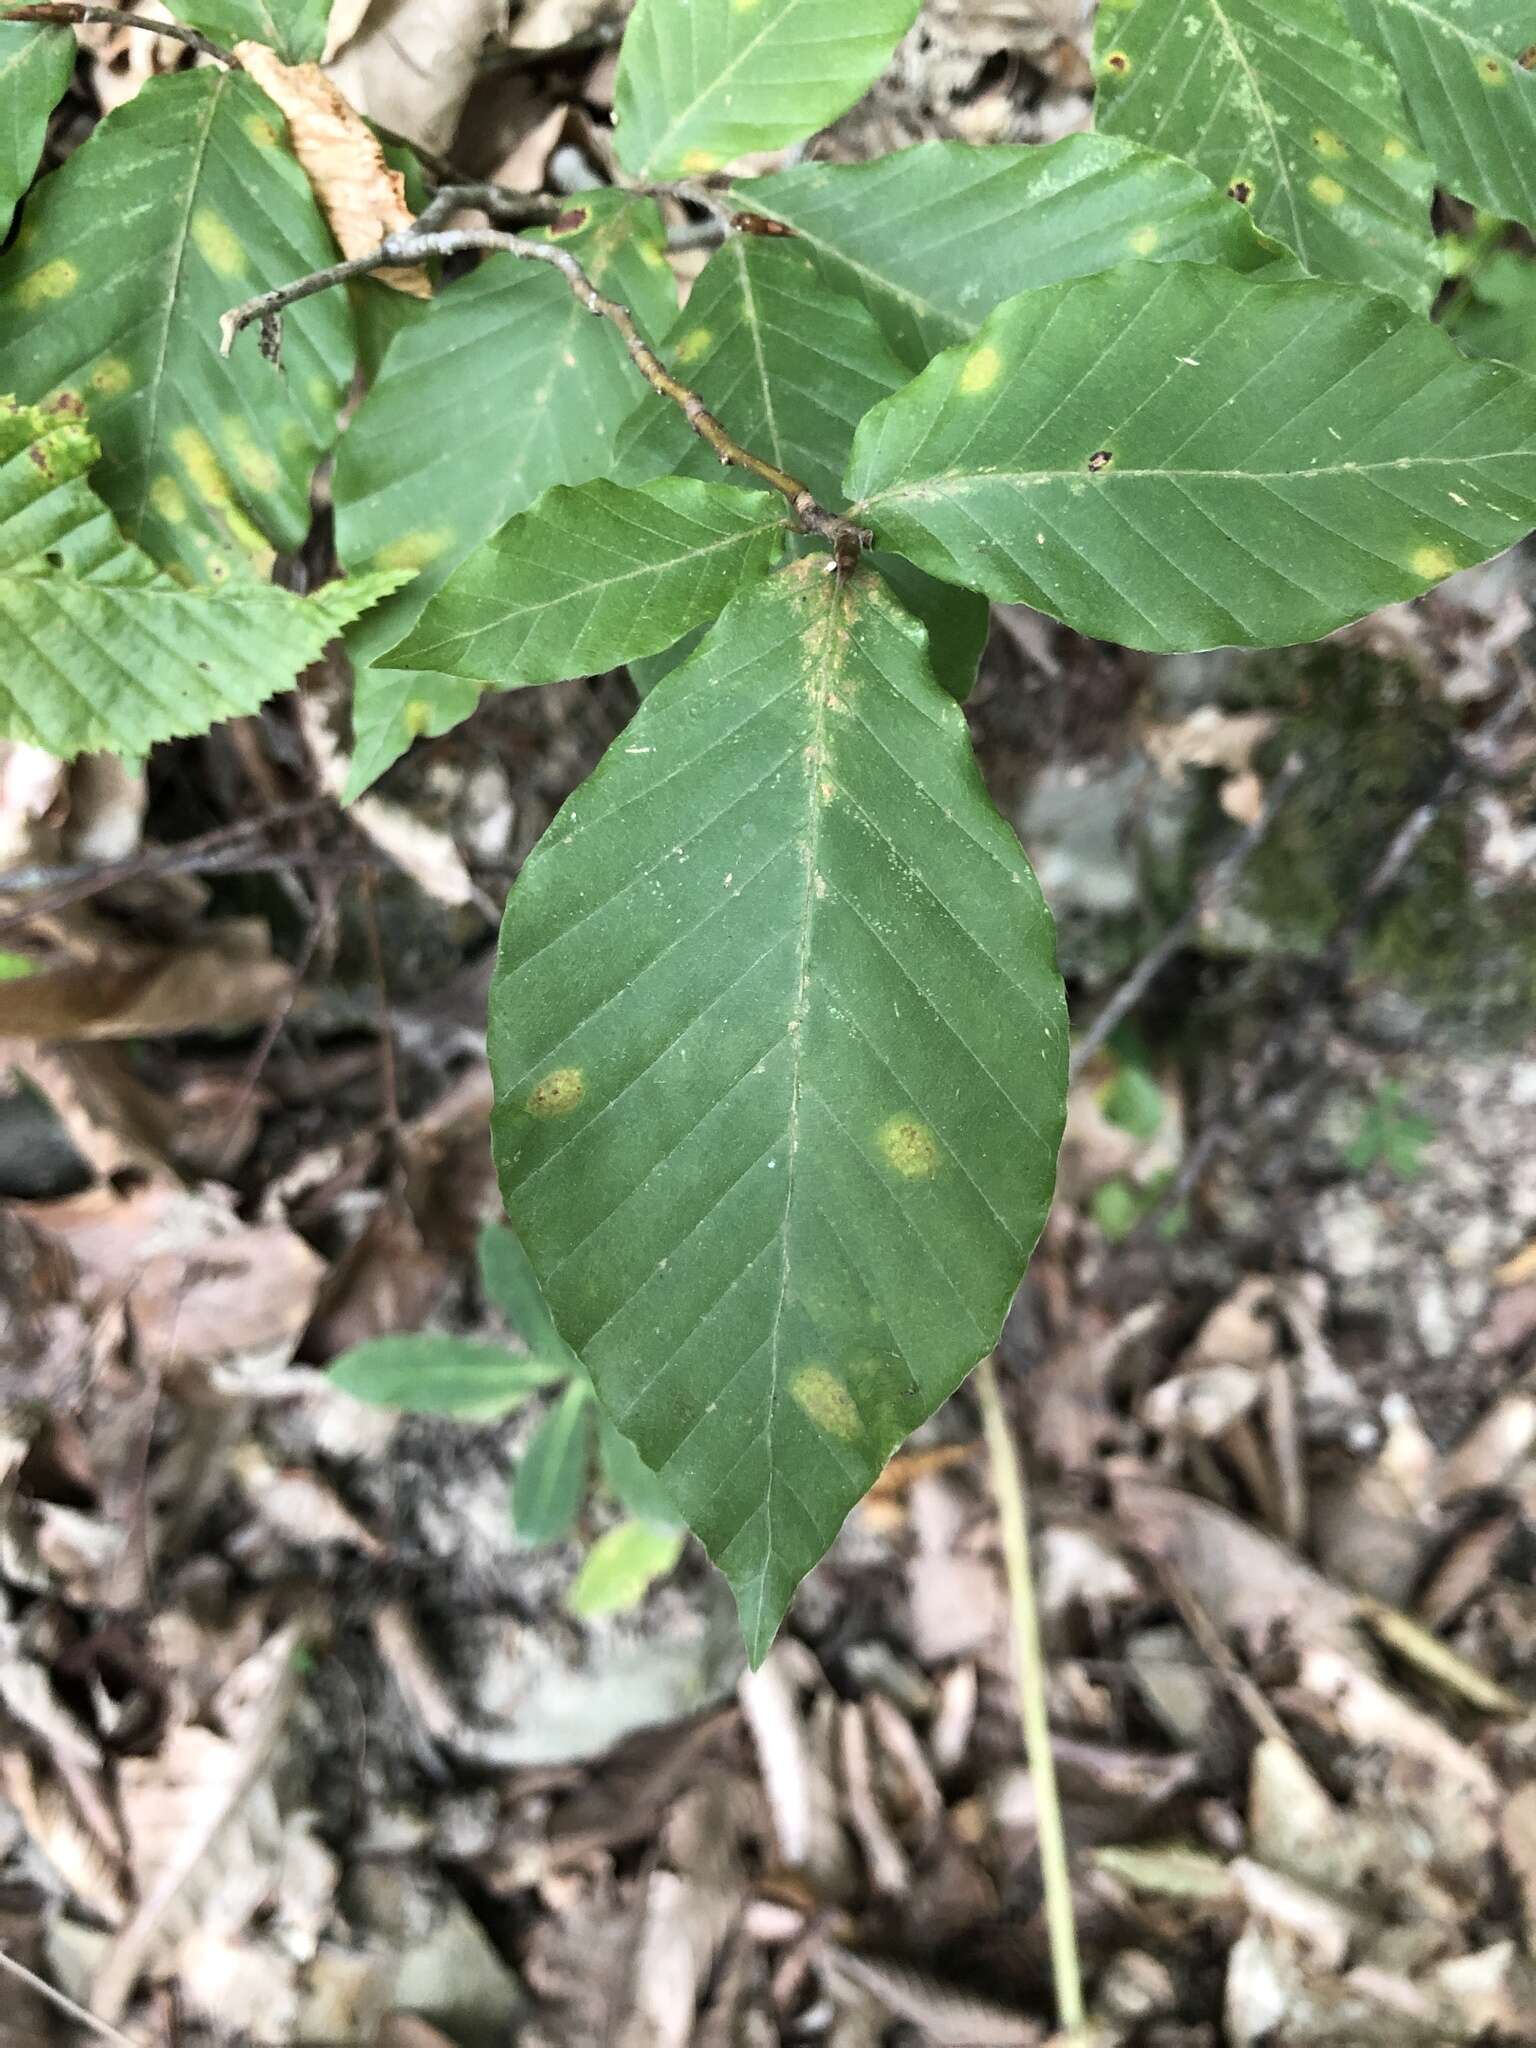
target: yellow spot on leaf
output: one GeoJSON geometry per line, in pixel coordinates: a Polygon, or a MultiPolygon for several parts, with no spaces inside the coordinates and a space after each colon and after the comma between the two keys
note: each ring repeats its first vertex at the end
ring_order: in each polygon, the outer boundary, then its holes
{"type": "Polygon", "coordinates": [[[340,395],[334,383],[323,375],[317,374],[310,378],[307,388],[311,403],[320,411],[332,411],[339,407],[340,395]]]}
{"type": "Polygon", "coordinates": [[[167,473],[154,478],[149,490],[149,503],[159,517],[171,524],[182,524],[188,516],[187,502],[179,484],[167,473]]]}
{"type": "Polygon", "coordinates": [[[257,147],[265,149],[276,147],[280,141],[279,131],[273,123],[260,113],[253,113],[244,118],[242,125],[247,136],[257,147]]]}
{"type": "Polygon", "coordinates": [[[846,1388],[825,1366],[811,1365],[801,1369],[791,1381],[789,1393],[820,1430],[845,1441],[853,1441],[861,1434],[861,1422],[858,1408],[846,1388]]]}
{"type": "Polygon", "coordinates": [[[239,277],[244,273],[246,265],[243,245],[233,229],[212,209],[204,207],[194,210],[191,222],[191,237],[195,246],[204,259],[219,276],[227,278],[239,277]]]}
{"type": "Polygon", "coordinates": [[[1128,239],[1128,247],[1135,256],[1150,257],[1160,245],[1161,237],[1160,231],[1156,226],[1148,225],[1136,230],[1128,239]]]}
{"type": "Polygon", "coordinates": [[[108,397],[120,396],[131,389],[134,379],[132,370],[128,363],[121,359],[113,357],[103,357],[90,372],[89,381],[92,388],[99,396],[108,397]]]}
{"type": "Polygon", "coordinates": [[[69,297],[79,284],[79,272],[75,263],[63,258],[56,258],[21,278],[15,286],[16,301],[26,310],[69,297]]]}
{"type": "Polygon", "coordinates": [[[1389,135],[1382,144],[1382,153],[1389,160],[1400,160],[1408,155],[1408,143],[1402,138],[1395,135],[1389,135]]]}
{"type": "Polygon", "coordinates": [[[690,331],[677,343],[674,352],[677,361],[684,364],[691,364],[701,359],[713,344],[714,336],[707,327],[700,327],[690,331]]]}
{"type": "Polygon", "coordinates": [[[909,1116],[896,1116],[883,1125],[878,1134],[879,1146],[889,1164],[904,1178],[921,1179],[933,1177],[939,1162],[938,1145],[932,1132],[927,1126],[909,1116]]]}
{"type": "Polygon", "coordinates": [[[1346,195],[1343,187],[1333,178],[1321,174],[1309,180],[1309,188],[1315,198],[1325,205],[1336,206],[1342,203],[1346,195]]]}
{"type": "Polygon", "coordinates": [[[666,271],[670,269],[665,253],[656,243],[646,240],[639,240],[636,244],[641,259],[647,266],[657,270],[666,271]]]}
{"type": "Polygon", "coordinates": [[[1416,551],[1411,560],[1411,568],[1414,575],[1427,581],[1438,581],[1454,573],[1459,565],[1450,551],[1442,547],[1426,546],[1416,551]]]}
{"type": "Polygon", "coordinates": [[[984,343],[971,352],[960,374],[958,388],[963,395],[978,395],[990,389],[996,383],[1002,368],[1002,360],[997,350],[984,343]]]}
{"type": "Polygon", "coordinates": [[[684,176],[695,176],[712,172],[720,167],[720,159],[715,153],[700,149],[695,149],[687,152],[682,160],[681,168],[684,176]]]}
{"type": "Polygon", "coordinates": [[[1502,86],[1508,82],[1509,74],[1508,66],[1499,58],[1491,54],[1478,57],[1477,70],[1485,83],[1492,86],[1502,86]]]}
{"type": "Polygon", "coordinates": [[[428,729],[433,719],[433,706],[425,699],[413,699],[406,704],[403,714],[403,723],[413,738],[422,736],[428,729]]]}
{"type": "Polygon", "coordinates": [[[1340,160],[1348,154],[1346,146],[1336,135],[1324,128],[1319,128],[1312,133],[1312,142],[1319,155],[1330,160],[1340,160]]]}
{"type": "Polygon", "coordinates": [[[186,426],[174,431],[169,439],[172,451],[188,474],[195,494],[210,506],[222,508],[230,503],[230,492],[228,480],[205,436],[197,428],[186,426]]]}
{"type": "Polygon", "coordinates": [[[732,11],[739,14],[751,13],[761,4],[761,0],[731,0],[732,11]]]}
{"type": "Polygon", "coordinates": [[[1107,53],[1104,61],[1106,69],[1112,74],[1118,77],[1125,77],[1132,70],[1132,61],[1124,50],[1114,49],[1107,53]]]}
{"type": "Polygon", "coordinates": [[[280,470],[272,457],[257,444],[246,421],[238,415],[231,415],[224,420],[222,437],[242,476],[253,488],[265,492],[275,492],[280,480],[280,470]]]}
{"type": "Polygon", "coordinates": [[[566,1116],[578,1107],[585,1095],[585,1081],[580,1069],[562,1068],[549,1074],[534,1087],[527,1099],[527,1108],[532,1115],[543,1118],[566,1116]]]}
{"type": "Polygon", "coordinates": [[[452,544],[455,537],[450,529],[410,531],[376,550],[372,566],[382,569],[418,571],[439,557],[452,544]]]}

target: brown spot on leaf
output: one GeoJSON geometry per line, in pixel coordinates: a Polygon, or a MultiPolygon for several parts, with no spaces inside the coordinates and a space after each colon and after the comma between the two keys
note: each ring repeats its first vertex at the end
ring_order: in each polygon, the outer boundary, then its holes
{"type": "Polygon", "coordinates": [[[1112,463],[1114,458],[1112,451],[1102,449],[1093,453],[1089,458],[1087,467],[1091,474],[1096,474],[1108,468],[1112,463]]]}
{"type": "Polygon", "coordinates": [[[1240,204],[1245,206],[1251,203],[1254,189],[1252,182],[1245,178],[1236,178],[1228,185],[1228,195],[1240,204]]]}
{"type": "Polygon", "coordinates": [[[1533,43],[1522,52],[1517,60],[1520,67],[1528,71],[1536,70],[1536,43],[1533,43]]]}
{"type": "Polygon", "coordinates": [[[83,420],[87,412],[81,396],[72,390],[67,389],[60,392],[43,406],[42,410],[47,414],[71,420],[83,420]]]}
{"type": "Polygon", "coordinates": [[[769,237],[792,237],[798,232],[788,224],[755,212],[743,211],[732,215],[732,224],[740,232],[769,237]]]}
{"type": "Polygon", "coordinates": [[[579,1106],[585,1094],[585,1081],[580,1069],[564,1068],[550,1073],[535,1086],[527,1099],[527,1107],[531,1115],[543,1118],[559,1117],[569,1114],[579,1106]]]}
{"type": "Polygon", "coordinates": [[[557,216],[551,224],[550,231],[553,238],[574,232],[586,225],[590,210],[580,207],[566,210],[557,216]]]}
{"type": "Polygon", "coordinates": [[[1130,59],[1126,52],[1117,49],[1109,52],[1105,59],[1106,68],[1117,75],[1124,76],[1130,70],[1130,59]]]}

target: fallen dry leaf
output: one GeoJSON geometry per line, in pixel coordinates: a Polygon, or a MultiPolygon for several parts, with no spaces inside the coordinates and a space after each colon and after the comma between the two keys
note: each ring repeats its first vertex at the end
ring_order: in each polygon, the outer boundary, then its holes
{"type": "Polygon", "coordinates": [[[215,1029],[236,1029],[265,1019],[292,992],[292,969],[256,943],[256,929],[243,922],[213,943],[169,949],[145,949],[142,957],[122,965],[97,961],[67,963],[0,985],[0,1038],[51,1042],[141,1038],[215,1029]]]}
{"type": "MultiPolygon", "coordinates": [[[[379,141],[337,86],[317,64],[286,65],[261,43],[243,41],[234,51],[247,72],[283,112],[295,152],[345,258],[368,254],[388,235],[410,229],[413,217],[406,199],[403,175],[388,165],[379,141]]],[[[432,286],[425,268],[418,266],[383,268],[374,273],[379,281],[417,299],[430,299],[432,286]]]]}
{"type": "Polygon", "coordinates": [[[477,73],[482,48],[501,26],[505,11],[501,0],[375,0],[358,31],[330,67],[330,73],[353,107],[375,123],[426,149],[440,153],[449,150],[466,97],[477,73]]]}

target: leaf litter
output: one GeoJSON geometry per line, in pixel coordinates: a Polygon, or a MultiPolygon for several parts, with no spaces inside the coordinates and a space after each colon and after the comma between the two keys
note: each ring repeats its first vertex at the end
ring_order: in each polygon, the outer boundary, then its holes
{"type": "MultiPolygon", "coordinates": [[[[479,1003],[487,925],[519,857],[627,711],[621,683],[498,702],[346,824],[323,799],[346,775],[316,675],[304,699],[181,752],[215,809],[190,819],[163,764],[140,780],[11,748],[0,761],[0,866],[48,873],[46,891],[6,894],[0,1168],[0,1946],[80,2005],[150,2041],[173,2000],[183,2040],[466,2048],[503,2043],[1044,2042],[1052,2009],[1034,1855],[1036,1812],[1013,1721],[1001,1557],[974,1411],[962,1394],[901,1453],[800,1598],[792,1630],[755,1679],[741,1679],[730,1616],[692,1551],[638,1612],[580,1624],[562,1597],[617,1511],[597,1500],[576,1542],[528,1555],[511,1540],[504,1475],[534,1414],[489,1427],[393,1418],[335,1393],[322,1368],[359,1339],[419,1326],[506,1340],[474,1277],[474,1235],[491,1206],[479,1003]],[[249,832],[250,875],[137,868],[143,854],[298,799],[309,815],[249,832]],[[53,903],[78,864],[130,870],[82,899],[53,903]],[[367,868],[382,947],[368,947],[357,871],[367,868]]],[[[1121,1050],[1079,1077],[1060,1205],[1002,1348],[1035,1487],[1052,1709],[1097,2042],[1164,2048],[1267,2042],[1522,2042],[1536,2010],[1536,1441],[1535,1082],[1526,1055],[1403,1032],[1364,984],[1309,1002],[1252,966],[1274,951],[1252,902],[1190,958],[1202,1057],[1144,1061],[1150,1136],[1111,1115],[1121,1050]],[[1245,1071],[1244,1006],[1328,1083],[1308,1122],[1287,1074],[1221,1117],[1227,1142],[1196,1181],[1196,1228],[1160,1237],[1152,1208],[1211,1122],[1213,1070],[1245,1071]],[[1345,1158],[1384,1083],[1433,1108],[1436,1136],[1400,1157],[1345,1158]],[[1146,1212],[1117,1240],[1094,1196],[1120,1180],[1146,1212]]],[[[1007,802],[1044,769],[1085,777],[1126,755],[1185,805],[1246,821],[1288,718],[1228,666],[1126,681],[1114,655],[1029,618],[994,646],[975,709],[988,768],[1007,802]],[[1084,683],[1040,758],[1040,674],[1084,683]]],[[[928,55],[910,43],[867,111],[827,140],[832,157],[938,132],[991,140],[1067,133],[1087,108],[1075,10],[934,6],[928,55]]],[[[340,88],[364,115],[448,148],[502,11],[375,4],[333,14],[340,88]]],[[[1461,706],[1487,703],[1529,617],[1526,579],[1386,613],[1355,634],[1461,706]]],[[[528,94],[517,137],[538,167],[603,91],[599,58],[528,94]]],[[[102,101],[182,52],[86,29],[102,101]]],[[[584,4],[523,11],[512,42],[582,38],[610,13],[584,4]]],[[[70,2038],[59,2014],[8,1986],[0,2044],[70,2038]]],[[[1090,994],[1132,963],[1062,919],[1071,972],[1090,994]]],[[[350,142],[339,167],[363,213],[395,203],[350,142]]],[[[1128,899],[1149,915],[1166,897],[1139,872],[1128,899]]],[[[1485,842],[1504,860],[1521,823],[1512,810],[1485,842]]]]}

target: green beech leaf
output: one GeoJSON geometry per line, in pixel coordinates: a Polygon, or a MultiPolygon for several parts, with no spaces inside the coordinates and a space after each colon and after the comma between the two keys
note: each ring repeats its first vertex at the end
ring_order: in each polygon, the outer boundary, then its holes
{"type": "Polygon", "coordinates": [[[445,1335],[417,1334],[372,1339],[345,1353],[330,1366],[326,1376],[337,1388],[362,1401],[415,1414],[453,1416],[468,1420],[492,1420],[506,1414],[561,1377],[560,1371],[530,1358],[520,1358],[495,1345],[445,1335]]]}
{"type": "Polygon", "coordinates": [[[182,20],[227,47],[248,39],[264,43],[287,62],[298,63],[319,58],[324,49],[332,0],[172,0],[172,11],[182,20]]]}
{"type": "Polygon", "coordinates": [[[1101,270],[1127,258],[1221,262],[1244,272],[1275,264],[1284,253],[1257,233],[1250,216],[1189,165],[1118,137],[1080,134],[1046,146],[986,146],[935,140],[861,164],[808,164],[735,186],[738,204],[795,228],[801,246],[817,258],[824,284],[863,300],[894,353],[914,372],[938,351],[970,336],[998,304],[1022,290],[1101,270]]]}
{"type": "Polygon", "coordinates": [[[1386,294],[1320,281],[1267,284],[1209,266],[1130,266],[1017,297],[996,312],[973,343],[946,353],[860,426],[849,477],[859,517],[933,573],[972,581],[994,598],[1026,602],[1093,636],[1157,650],[1288,643],[1318,637],[1386,603],[1407,598],[1514,543],[1536,522],[1536,382],[1500,365],[1466,363],[1446,337],[1386,294]]]}
{"type": "MultiPolygon", "coordinates": [[[[840,481],[858,421],[875,402],[906,385],[910,373],[888,347],[867,308],[825,278],[814,255],[795,241],[744,234],[732,238],[707,264],[664,344],[663,355],[743,444],[801,480],[824,505],[840,504],[840,481]]],[[[876,557],[876,567],[897,585],[902,601],[928,625],[936,673],[950,693],[963,700],[973,684],[988,625],[988,606],[972,593],[939,584],[907,563],[876,557]]],[[[718,457],[692,433],[679,409],[648,402],[638,406],[617,438],[616,471],[630,483],[673,473],[701,477],[719,474],[718,457]]]]}
{"type": "Polygon", "coordinates": [[[693,626],[716,615],[742,583],[767,572],[783,538],[786,510],[783,500],[727,486],[670,477],[632,490],[601,480],[574,487],[555,486],[471,555],[429,602],[413,630],[388,660],[503,688],[602,672],[634,657],[658,654],[693,626]]]}
{"type": "Polygon", "coordinates": [[[567,1609],[580,1619],[593,1620],[631,1611],[640,1604],[652,1585],[676,1567],[685,1540],[681,1531],[663,1529],[642,1520],[627,1521],[607,1532],[593,1545],[566,1597],[567,1609]]]}
{"type": "Polygon", "coordinates": [[[1510,249],[1495,251],[1464,281],[1444,316],[1444,323],[1466,353],[1504,360],[1529,373],[1536,373],[1536,260],[1510,249]]]}
{"type": "Polygon", "coordinates": [[[99,748],[137,756],[161,739],[203,731],[220,719],[252,712],[279,690],[365,607],[394,586],[387,576],[330,585],[304,600],[270,585],[241,582],[213,591],[187,590],[125,539],[84,478],[99,450],[75,408],[34,410],[0,398],[0,618],[4,623],[5,662],[0,669],[0,737],[26,741],[64,758],[99,748]]]}
{"type": "Polygon", "coordinates": [[[1430,220],[1433,180],[1430,164],[1408,143],[1402,94],[1393,71],[1354,39],[1338,0],[1104,0],[1094,34],[1097,127],[1187,159],[1251,210],[1259,227],[1294,251],[1308,272],[1376,285],[1426,310],[1439,281],[1430,220]]]}
{"type": "Polygon", "coordinates": [[[806,559],[738,597],[688,664],[661,683],[529,860],[509,900],[491,1004],[495,1152],[506,1204],[561,1328],[582,1357],[604,1405],[733,1583],[751,1655],[761,1659],[792,1593],[903,1436],[947,1396],[994,1341],[1049,1203],[1065,1093],[1066,1021],[1049,917],[1017,841],[987,800],[959,709],[934,683],[920,630],[867,569],[843,584],[806,559]]]}
{"type": "Polygon", "coordinates": [[[0,240],[8,233],[15,204],[26,191],[38,166],[50,113],[70,82],[77,45],[71,30],[0,22],[0,240]]]}
{"type": "Polygon", "coordinates": [[[646,1465],[633,1445],[613,1425],[606,1415],[599,1415],[599,1457],[604,1481],[619,1503],[630,1515],[665,1528],[679,1527],[677,1513],[662,1483],[646,1465]]]}
{"type": "Polygon", "coordinates": [[[1392,65],[1400,78],[1413,126],[1446,185],[1456,194],[1536,230],[1536,74],[1521,62],[1536,45],[1536,14],[1517,0],[1342,0],[1355,35],[1392,65]]]}
{"type": "Polygon", "coordinates": [[[751,152],[781,148],[809,136],[844,113],[873,84],[919,11],[919,0],[721,0],[638,0],[624,34],[616,90],[617,149],[624,168],[640,181],[706,173],[751,152]]]}
{"type": "Polygon", "coordinates": [[[580,1378],[571,1383],[540,1422],[520,1459],[512,1485],[511,1509],[514,1532],[527,1545],[542,1545],[562,1541],[574,1527],[586,1490],[592,1442],[593,1397],[590,1385],[580,1378]]]}
{"type": "Polygon", "coordinates": [[[269,100],[242,74],[202,69],[151,80],[33,193],[22,237],[0,263],[0,389],[34,402],[67,389],[87,401],[105,454],[95,483],[130,538],[205,583],[237,574],[266,578],[275,549],[296,549],[309,529],[312,470],[330,446],[355,355],[345,294],[325,293],[294,309],[287,323],[282,374],[262,360],[253,336],[244,337],[227,360],[220,355],[219,317],[232,303],[334,261],[334,247],[269,100]]]}
{"type": "MultiPolygon", "coordinates": [[[[542,265],[493,256],[468,277],[443,289],[391,343],[380,375],[347,430],[338,457],[334,488],[338,553],[347,565],[414,569],[417,578],[348,639],[358,673],[350,798],[360,793],[421,735],[439,735],[470,715],[479,691],[466,681],[382,659],[408,633],[428,600],[467,555],[555,483],[578,483],[610,469],[616,432],[646,391],[613,326],[588,314],[559,274],[542,265]]],[[[552,237],[572,249],[599,287],[628,304],[648,336],[660,337],[677,309],[675,284],[664,254],[665,232],[654,204],[609,192],[573,197],[570,210],[581,222],[552,237]]]]}

